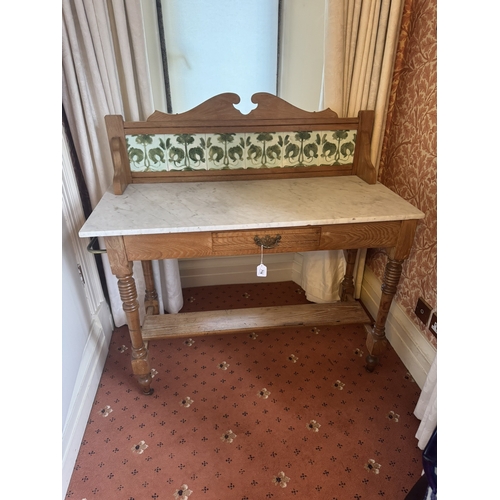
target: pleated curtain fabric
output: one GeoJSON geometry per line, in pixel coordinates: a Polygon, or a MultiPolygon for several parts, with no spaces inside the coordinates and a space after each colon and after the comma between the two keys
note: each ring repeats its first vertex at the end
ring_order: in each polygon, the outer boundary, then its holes
{"type": "MultiPolygon", "coordinates": [[[[375,110],[375,120],[371,151],[372,161],[377,169],[379,163],[395,58],[399,35],[403,5],[403,0],[328,0],[326,9],[325,46],[323,108],[329,108],[337,112],[341,117],[356,116],[360,110],[375,110]]],[[[319,255],[304,254],[303,265],[303,280],[301,284],[312,301],[327,302],[339,299],[336,288],[330,283],[339,283],[345,266],[342,251],[329,251],[319,255]]],[[[358,254],[355,272],[355,297],[359,299],[367,250],[361,249],[358,254]]]]}
{"type": "MultiPolygon", "coordinates": [[[[63,21],[62,60],[63,65],[62,100],[89,193],[92,208],[95,207],[112,182],[113,168],[104,119],[106,114],[120,114],[127,120],[144,120],[155,111],[151,86],[141,4],[140,0],[112,0],[106,3],[99,0],[62,0],[63,21]]],[[[153,261],[154,278],[159,297],[161,312],[176,313],[182,308],[182,291],[177,260],[153,261]]],[[[105,255],[103,255],[105,273],[115,326],[125,325],[126,320],[118,290],[116,278],[112,275],[105,255]]],[[[134,263],[134,275],[139,297],[143,297],[145,289],[141,263],[134,263]]],[[[140,309],[142,319],[145,313],[142,303],[140,309]]]]}

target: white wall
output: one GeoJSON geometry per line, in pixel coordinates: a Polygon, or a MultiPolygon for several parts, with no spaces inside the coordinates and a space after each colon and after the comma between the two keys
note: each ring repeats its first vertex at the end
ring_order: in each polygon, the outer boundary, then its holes
{"type": "Polygon", "coordinates": [[[63,431],[66,423],[71,400],[84,350],[90,329],[91,321],[87,302],[77,267],[77,263],[66,219],[63,215],[62,220],[62,374],[62,415],[63,431]]]}
{"type": "Polygon", "coordinates": [[[88,242],[78,238],[78,232],[85,220],[66,140],[63,134],[62,161],[62,322],[62,473],[62,496],[65,497],[67,489],[105,362],[113,327],[111,313],[104,297],[94,257],[85,250],[88,242]],[[81,267],[85,282],[81,281],[78,266],[81,267]]]}

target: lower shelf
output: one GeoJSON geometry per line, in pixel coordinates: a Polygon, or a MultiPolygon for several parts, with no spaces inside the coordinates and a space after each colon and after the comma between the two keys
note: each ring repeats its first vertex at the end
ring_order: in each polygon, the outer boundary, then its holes
{"type": "Polygon", "coordinates": [[[250,332],[265,329],[304,326],[334,325],[362,323],[371,323],[370,318],[359,303],[354,301],[323,304],[310,304],[210,311],[146,316],[142,330],[142,336],[145,341],[157,339],[201,336],[205,335],[250,332]]]}

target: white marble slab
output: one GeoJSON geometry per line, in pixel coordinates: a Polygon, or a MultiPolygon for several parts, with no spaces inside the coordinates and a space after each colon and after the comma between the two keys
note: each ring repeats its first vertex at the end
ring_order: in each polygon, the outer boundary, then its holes
{"type": "Polygon", "coordinates": [[[129,185],[123,195],[114,195],[110,189],[103,197],[79,233],[80,237],[107,236],[249,229],[349,223],[360,222],[420,219],[424,217],[423,213],[381,184],[369,185],[356,176],[335,177],[244,181],[147,184],[129,185]]]}

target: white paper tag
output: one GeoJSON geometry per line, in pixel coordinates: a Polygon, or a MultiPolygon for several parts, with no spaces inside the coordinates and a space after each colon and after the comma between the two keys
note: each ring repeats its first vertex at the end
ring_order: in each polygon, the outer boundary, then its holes
{"type": "Polygon", "coordinates": [[[257,266],[257,276],[260,277],[266,277],[267,275],[267,267],[263,264],[261,264],[257,266]]]}

